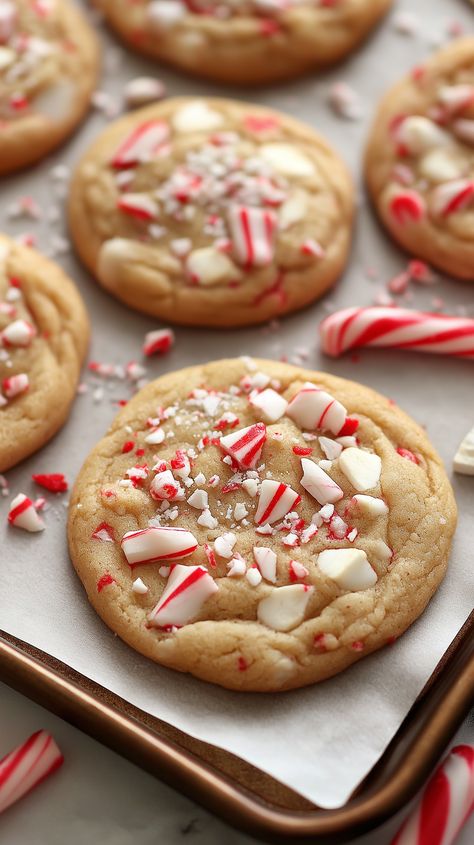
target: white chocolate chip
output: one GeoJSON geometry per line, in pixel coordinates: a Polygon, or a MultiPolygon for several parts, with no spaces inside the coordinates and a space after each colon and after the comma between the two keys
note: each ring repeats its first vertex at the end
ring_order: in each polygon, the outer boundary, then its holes
{"type": "Polygon", "coordinates": [[[281,395],[271,388],[267,388],[261,392],[250,396],[251,405],[261,411],[261,417],[265,422],[273,423],[279,420],[285,413],[288,403],[281,395]]]}
{"type": "Polygon", "coordinates": [[[474,427],[465,437],[459,447],[454,459],[453,468],[456,473],[466,475],[474,475],[474,427]]]}
{"type": "Polygon", "coordinates": [[[259,621],[273,630],[284,632],[292,630],[303,622],[307,605],[314,588],[303,585],[297,584],[272,589],[271,593],[259,603],[257,614],[259,621]]]}
{"type": "Polygon", "coordinates": [[[260,150],[260,156],[280,173],[289,176],[295,176],[308,177],[315,174],[315,167],[310,159],[296,147],[294,145],[282,143],[272,143],[263,145],[260,150]]]}
{"type": "Polygon", "coordinates": [[[216,111],[210,108],[205,102],[197,100],[192,100],[176,112],[172,119],[173,128],[178,132],[186,133],[191,132],[205,132],[214,130],[222,125],[223,119],[221,115],[216,111]]]}
{"type": "Polygon", "coordinates": [[[371,566],[364,551],[354,548],[349,549],[337,549],[325,550],[318,555],[317,564],[322,573],[335,582],[341,589],[353,591],[363,590],[373,586],[377,581],[377,574],[371,566]]]}
{"type": "Polygon", "coordinates": [[[351,485],[358,491],[363,492],[375,488],[378,484],[380,480],[382,465],[381,459],[378,455],[353,447],[344,450],[338,461],[340,470],[344,473],[351,485]]]}
{"type": "Polygon", "coordinates": [[[188,274],[192,280],[203,286],[214,286],[233,279],[238,278],[240,274],[236,266],[227,255],[212,247],[206,247],[193,251],[189,256],[186,263],[186,269],[188,274]]]}
{"type": "Polygon", "coordinates": [[[363,513],[374,517],[387,514],[389,512],[389,508],[383,499],[373,497],[366,495],[356,494],[352,500],[363,513]]]}

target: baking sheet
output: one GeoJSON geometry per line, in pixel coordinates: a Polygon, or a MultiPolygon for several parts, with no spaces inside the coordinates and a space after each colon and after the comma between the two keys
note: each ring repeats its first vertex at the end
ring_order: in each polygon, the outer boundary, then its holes
{"type": "MultiPolygon", "coordinates": [[[[31,472],[64,472],[72,482],[89,450],[104,433],[116,411],[116,402],[131,395],[125,381],[100,380],[85,373],[86,393],[78,397],[68,425],[44,450],[8,474],[11,496],[0,500],[0,627],[44,650],[143,709],[197,737],[234,752],[322,806],[339,807],[380,756],[440,658],[473,606],[471,521],[474,480],[457,476],[452,479],[461,513],[448,577],[421,620],[397,643],[323,685],[279,696],[243,695],[228,692],[150,664],[119,641],[92,611],[69,562],[65,538],[66,498],[49,497],[46,532],[35,536],[6,528],[7,503],[19,492],[32,493],[31,472]]],[[[300,362],[303,354],[310,369],[321,368],[365,383],[393,398],[425,427],[449,468],[457,445],[474,421],[473,363],[392,352],[362,352],[358,360],[329,361],[318,352],[317,325],[330,308],[370,303],[384,290],[384,283],[405,267],[406,257],[387,240],[366,204],[360,184],[360,155],[374,105],[387,86],[444,40],[452,21],[473,32],[474,15],[461,0],[435,4],[430,0],[396,3],[396,10],[359,54],[329,74],[269,89],[232,93],[240,98],[265,103],[304,118],[330,138],[352,170],[360,189],[360,210],[350,266],[341,282],[323,301],[275,326],[239,331],[213,332],[177,328],[177,345],[168,357],[146,362],[148,379],[175,368],[223,357],[246,354],[300,362]],[[363,119],[352,122],[336,117],[327,106],[327,90],[335,80],[348,81],[359,95],[363,119]],[[420,32],[411,38],[397,33],[393,18],[407,11],[419,20],[420,32]]],[[[3,181],[0,228],[14,235],[33,231],[42,249],[56,258],[77,282],[90,310],[94,330],[90,359],[122,365],[139,358],[142,338],[157,322],[128,311],[96,286],[64,244],[62,186],[53,176],[58,163],[72,165],[107,120],[106,114],[95,112],[72,141],[39,168],[3,181]],[[40,221],[12,219],[11,206],[24,194],[37,199],[44,214],[40,221]]],[[[109,113],[120,107],[124,81],[141,73],[154,73],[165,81],[170,94],[229,94],[225,88],[188,79],[130,54],[104,32],[105,66],[98,103],[109,113]]],[[[432,309],[434,299],[443,299],[446,312],[474,314],[474,287],[446,279],[431,287],[413,289],[413,307],[432,309]]]]}

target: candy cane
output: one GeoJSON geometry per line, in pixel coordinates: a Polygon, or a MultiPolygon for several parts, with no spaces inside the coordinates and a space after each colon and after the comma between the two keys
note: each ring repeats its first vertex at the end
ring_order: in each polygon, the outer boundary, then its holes
{"type": "Polygon", "coordinates": [[[246,267],[259,266],[266,266],[272,262],[274,254],[274,236],[276,225],[276,219],[273,213],[264,209],[233,205],[228,211],[228,222],[235,255],[238,262],[246,267]]]}
{"type": "Polygon", "coordinates": [[[174,332],[170,329],[158,329],[160,330],[149,331],[145,336],[143,347],[143,355],[150,356],[157,353],[165,353],[169,351],[174,344],[175,340],[174,332]]]}
{"type": "Polygon", "coordinates": [[[2,383],[2,389],[6,398],[11,399],[27,391],[29,387],[29,380],[28,375],[24,373],[21,373],[16,375],[5,378],[2,383]]]}
{"type": "Polygon", "coordinates": [[[220,446],[226,452],[244,469],[254,469],[260,457],[266,438],[266,427],[264,423],[256,423],[256,424],[234,432],[220,439],[220,446]]]}
{"type": "Polygon", "coordinates": [[[20,493],[14,499],[11,503],[10,509],[8,515],[8,523],[13,526],[27,531],[31,533],[35,533],[44,530],[45,526],[43,522],[37,513],[35,506],[31,499],[24,494],[20,493]]]}
{"type": "Polygon", "coordinates": [[[257,509],[255,516],[255,521],[258,525],[267,524],[271,524],[282,518],[294,508],[298,505],[301,500],[301,496],[285,483],[267,479],[262,482],[257,509]]]}
{"type": "Polygon", "coordinates": [[[160,150],[169,139],[169,128],[167,124],[162,121],[149,121],[139,126],[125,139],[116,152],[112,162],[113,168],[120,169],[134,167],[142,161],[149,159],[160,150]]]}
{"type": "Polygon", "coordinates": [[[147,529],[126,533],[122,539],[121,546],[130,567],[159,561],[181,559],[190,555],[197,549],[198,543],[192,533],[182,528],[160,527],[151,527],[147,529]]]}
{"type": "Polygon", "coordinates": [[[348,419],[346,410],[343,405],[330,394],[312,383],[306,382],[290,402],[285,413],[302,429],[314,430],[318,429],[329,431],[335,435],[347,434],[346,425],[348,419]]]}
{"type": "Polygon", "coordinates": [[[154,627],[183,626],[193,619],[199,612],[205,601],[219,589],[217,585],[204,567],[200,566],[186,566],[178,564],[173,569],[170,575],[165,589],[158,603],[148,616],[149,623],[154,627]]]}
{"type": "Polygon", "coordinates": [[[25,320],[20,319],[11,323],[1,332],[0,337],[2,342],[5,347],[16,347],[25,348],[29,346],[33,338],[36,334],[35,328],[25,320]]]}
{"type": "Polygon", "coordinates": [[[62,765],[64,758],[54,740],[49,734],[42,730],[31,736],[28,740],[15,750],[6,755],[0,762],[0,813],[24,796],[62,765]]]}
{"type": "Polygon", "coordinates": [[[393,841],[391,845],[452,845],[461,829],[474,809],[474,746],[461,745],[454,748],[435,773],[427,785],[418,804],[412,812],[393,841]]]}
{"type": "Polygon", "coordinates": [[[427,313],[398,308],[375,307],[359,308],[355,307],[338,311],[327,318],[321,323],[319,331],[323,350],[326,354],[336,357],[350,349],[367,346],[372,347],[386,347],[466,358],[474,358],[474,320],[427,313]]]}

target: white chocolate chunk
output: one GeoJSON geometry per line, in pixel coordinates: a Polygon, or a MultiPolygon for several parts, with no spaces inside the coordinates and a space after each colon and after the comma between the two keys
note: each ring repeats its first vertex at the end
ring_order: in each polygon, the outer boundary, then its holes
{"type": "Polygon", "coordinates": [[[272,589],[271,594],[259,603],[257,613],[258,618],[261,623],[276,631],[288,632],[303,622],[307,604],[315,588],[300,584],[296,584],[272,589]]]}
{"type": "Polygon", "coordinates": [[[201,490],[195,490],[187,500],[188,504],[197,509],[202,511],[208,508],[208,495],[207,491],[201,490]]]}
{"type": "Polygon", "coordinates": [[[314,175],[315,171],[315,167],[310,159],[296,147],[294,145],[282,143],[270,143],[262,146],[260,150],[260,156],[278,172],[287,176],[297,176],[306,177],[314,175]]]}
{"type": "Polygon", "coordinates": [[[301,464],[303,471],[303,476],[300,483],[321,505],[329,504],[333,504],[343,498],[343,491],[329,475],[319,466],[311,460],[306,458],[301,458],[301,464]]]}
{"type": "Polygon", "coordinates": [[[150,22],[163,29],[169,29],[175,26],[181,19],[185,17],[188,12],[186,5],[182,0],[154,0],[149,5],[147,9],[147,15],[150,22]]]}
{"type": "Polygon", "coordinates": [[[213,286],[234,279],[240,275],[236,266],[227,255],[212,247],[206,247],[193,251],[189,256],[186,263],[186,267],[188,274],[192,280],[203,286],[213,286]]]}
{"type": "Polygon", "coordinates": [[[254,559],[263,578],[267,581],[274,583],[276,582],[276,572],[277,556],[270,548],[254,546],[253,551],[254,559]]]}
{"type": "Polygon", "coordinates": [[[332,549],[323,551],[318,555],[317,564],[322,573],[335,582],[341,589],[355,591],[367,589],[375,585],[377,581],[377,574],[369,563],[365,552],[356,548],[349,549],[332,549]]]}
{"type": "Polygon", "coordinates": [[[419,155],[433,148],[449,145],[451,141],[449,134],[442,130],[432,121],[426,117],[414,115],[406,118],[401,124],[398,130],[397,137],[399,141],[405,146],[411,154],[419,155]]]}
{"type": "Polygon", "coordinates": [[[474,427],[466,436],[460,445],[454,458],[453,467],[455,472],[464,475],[474,475],[474,427]]]}
{"type": "Polygon", "coordinates": [[[389,512],[389,508],[383,499],[373,497],[368,495],[356,494],[352,500],[363,513],[374,517],[387,514],[389,512]]]}
{"type": "Polygon", "coordinates": [[[132,585],[132,590],[135,594],[140,595],[144,595],[148,593],[149,589],[146,585],[141,578],[136,578],[132,585]]]}
{"type": "Polygon", "coordinates": [[[4,70],[6,68],[14,62],[16,58],[16,53],[8,47],[0,46],[0,70],[4,70]]]}
{"type": "Polygon", "coordinates": [[[198,132],[202,131],[205,132],[214,130],[221,126],[223,122],[222,116],[216,111],[210,108],[205,102],[198,100],[193,100],[185,105],[175,113],[172,119],[172,123],[175,130],[182,133],[198,132]]]}
{"type": "Polygon", "coordinates": [[[265,422],[273,423],[280,419],[285,414],[288,404],[287,400],[271,388],[269,388],[250,397],[250,401],[253,407],[261,410],[261,416],[265,422]]]}
{"type": "Polygon", "coordinates": [[[421,175],[425,178],[434,183],[446,181],[458,178],[463,174],[459,163],[449,152],[443,149],[434,149],[425,155],[420,162],[419,166],[421,175]]]}
{"type": "Polygon", "coordinates": [[[344,450],[339,459],[338,464],[340,469],[344,474],[350,483],[357,491],[362,492],[373,489],[377,486],[380,480],[382,465],[380,457],[374,453],[370,453],[355,447],[351,447],[344,450]]]}
{"type": "Polygon", "coordinates": [[[297,191],[288,198],[279,209],[278,217],[280,229],[284,231],[305,218],[308,207],[307,195],[302,191],[297,191]]]}

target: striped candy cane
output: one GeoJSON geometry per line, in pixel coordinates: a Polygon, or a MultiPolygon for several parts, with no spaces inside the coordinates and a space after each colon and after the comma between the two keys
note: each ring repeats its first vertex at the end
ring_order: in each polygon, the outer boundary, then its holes
{"type": "Polygon", "coordinates": [[[44,731],[40,730],[31,736],[28,740],[15,750],[6,755],[0,762],[0,813],[5,810],[25,795],[61,766],[64,758],[52,737],[44,731]]]}
{"type": "Polygon", "coordinates": [[[274,239],[276,224],[276,219],[273,213],[265,209],[250,207],[246,207],[234,205],[228,211],[228,223],[236,260],[242,265],[249,268],[255,266],[266,266],[272,262],[274,255],[274,239]]]}
{"type": "Polygon", "coordinates": [[[327,318],[320,324],[320,337],[323,350],[326,354],[336,357],[350,349],[361,347],[386,347],[466,358],[474,358],[474,320],[427,313],[399,308],[381,307],[353,308],[340,310],[327,318]]]}
{"type": "Polygon", "coordinates": [[[429,781],[418,804],[405,822],[391,845],[452,845],[461,829],[474,809],[474,746],[461,745],[454,748],[429,781]]]}

